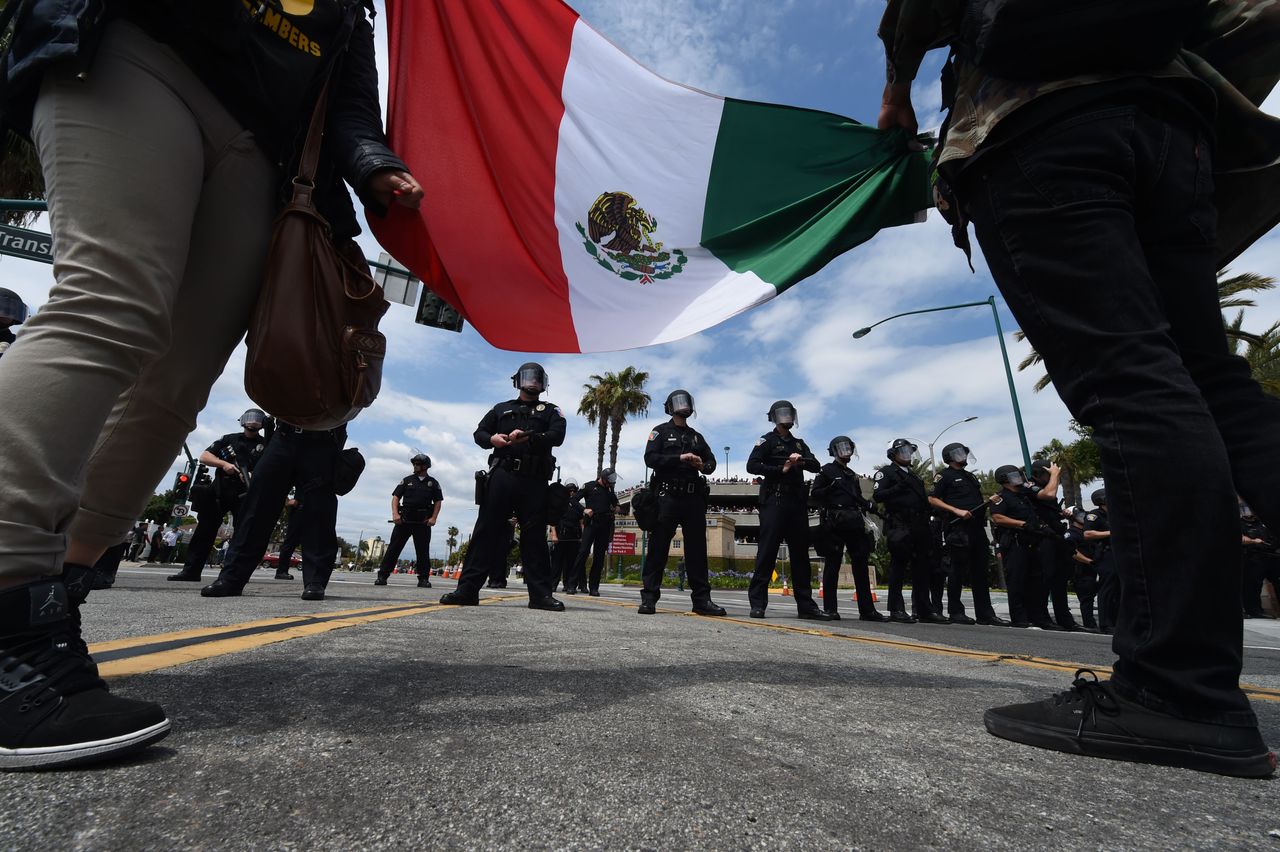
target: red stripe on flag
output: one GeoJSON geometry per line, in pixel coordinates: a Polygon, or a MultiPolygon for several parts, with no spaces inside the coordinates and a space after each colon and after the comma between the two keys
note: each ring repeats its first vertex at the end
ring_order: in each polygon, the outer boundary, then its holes
{"type": "Polygon", "coordinates": [[[419,212],[396,207],[385,220],[370,219],[370,226],[383,246],[461,312],[491,344],[501,348],[549,352],[578,352],[555,220],[555,177],[559,127],[563,116],[561,93],[577,15],[558,0],[387,0],[390,58],[388,127],[391,144],[423,186],[426,196],[419,212]]]}

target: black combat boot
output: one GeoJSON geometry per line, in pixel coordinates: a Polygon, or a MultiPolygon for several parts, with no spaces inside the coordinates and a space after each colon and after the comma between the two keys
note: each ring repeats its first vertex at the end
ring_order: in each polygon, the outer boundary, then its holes
{"type": "MultiPolygon", "coordinates": [[[[48,579],[0,592],[0,769],[13,770],[64,767],[116,758],[139,750],[169,734],[170,723],[160,705],[112,696],[102,682],[79,634],[78,604],[74,605],[62,580],[48,579]]],[[[68,566],[71,574],[83,573],[85,595],[92,580],[91,571],[83,566],[68,566]]]]}

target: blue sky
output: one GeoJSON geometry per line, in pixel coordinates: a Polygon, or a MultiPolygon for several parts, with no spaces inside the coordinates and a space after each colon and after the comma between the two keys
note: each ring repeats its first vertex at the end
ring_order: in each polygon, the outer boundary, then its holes
{"type": "MultiPolygon", "coordinates": [[[[685,341],[631,352],[575,356],[529,356],[495,350],[469,328],[461,336],[415,325],[409,307],[393,306],[383,323],[390,347],[382,397],[352,425],[350,446],[359,446],[370,462],[358,488],[340,503],[339,534],[352,542],[359,534],[388,536],[388,498],[415,448],[430,453],[446,496],[432,556],[444,556],[443,527],[456,524],[466,538],[474,521],[471,478],[487,457],[470,436],[486,409],[511,394],[509,376],[527,356],[540,359],[551,375],[549,399],[567,410],[570,437],[557,455],[565,475],[583,481],[594,476],[596,431],[573,413],[588,375],[631,365],[651,373],[652,412],[623,428],[619,469],[622,487],[643,479],[643,444],[669,389],[683,385],[697,396],[699,427],[724,463],[723,447],[730,446],[728,472],[741,475],[751,446],[769,428],[764,415],[773,399],[788,398],[799,407],[799,432],[824,460],[826,443],[836,433],[853,436],[861,455],[854,467],[865,474],[882,461],[887,442],[902,435],[924,447],[946,425],[972,415],[980,419],[951,430],[941,443],[960,440],[972,447],[984,469],[1019,460],[1010,403],[990,313],[985,307],[897,320],[856,342],[849,333],[892,313],[986,298],[997,291],[979,255],[972,275],[941,220],[933,213],[927,223],[887,231],[763,307],[685,341]]],[[[875,120],[883,79],[883,52],[874,34],[883,3],[871,0],[577,0],[570,4],[610,39],[663,76],[719,94],[830,110],[868,123],[875,120]]],[[[239,349],[219,381],[189,443],[194,453],[234,426],[237,416],[250,404],[242,389],[243,348],[239,349]]],[[[1052,392],[1032,393],[1036,372],[1016,377],[1032,451],[1054,437],[1067,438],[1068,413],[1052,392]]],[[[35,307],[45,300],[50,284],[49,267],[13,258],[0,260],[0,280],[35,307]]],[[[1280,277],[1280,234],[1272,234],[1235,263],[1235,268],[1280,277]]],[[[914,93],[922,127],[938,125],[936,72],[942,56],[929,59],[914,93]]],[[[1271,293],[1247,316],[1246,328],[1263,329],[1280,317],[1280,294],[1271,293]]],[[[1000,306],[1014,366],[1027,350],[1011,339],[1017,324],[1000,306]]],[[[378,246],[367,233],[359,239],[368,256],[377,258],[378,246]]],[[[385,63],[384,30],[379,19],[378,49],[385,63]]],[[[1273,95],[1266,108],[1280,113],[1280,97],[1273,95]]]]}

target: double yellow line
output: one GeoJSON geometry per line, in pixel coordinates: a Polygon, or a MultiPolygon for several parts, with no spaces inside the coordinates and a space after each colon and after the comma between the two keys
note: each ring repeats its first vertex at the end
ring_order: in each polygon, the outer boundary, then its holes
{"type": "MultiPolygon", "coordinates": [[[[212,628],[205,628],[98,643],[89,648],[99,660],[99,671],[105,678],[140,674],[191,662],[246,651],[289,640],[324,634],[336,630],[455,608],[435,603],[374,606],[330,613],[281,617],[212,628]]],[[[827,629],[721,616],[714,621],[748,627],[968,660],[979,663],[1008,665],[1070,673],[1085,667],[1101,674],[1110,673],[1111,668],[1032,656],[1004,654],[865,634],[857,635],[827,629]]],[[[1242,689],[1254,700],[1280,702],[1280,689],[1242,683],[1242,689]]],[[[579,602],[632,609],[633,603],[600,599],[586,599],[579,602]]],[[[521,596],[517,595],[496,595],[481,600],[482,605],[498,604],[521,596]]],[[[694,618],[706,618],[687,611],[659,610],[661,614],[694,618]]]]}

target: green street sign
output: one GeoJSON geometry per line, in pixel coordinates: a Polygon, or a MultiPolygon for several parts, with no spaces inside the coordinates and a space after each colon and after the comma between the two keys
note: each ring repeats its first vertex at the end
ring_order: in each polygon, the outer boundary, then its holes
{"type": "Polygon", "coordinates": [[[52,263],[51,248],[51,238],[49,234],[7,225],[0,225],[0,253],[45,263],[52,263]]]}
{"type": "Polygon", "coordinates": [[[464,321],[458,312],[445,301],[427,287],[423,286],[416,317],[416,323],[460,333],[464,325],[464,321]]]}

